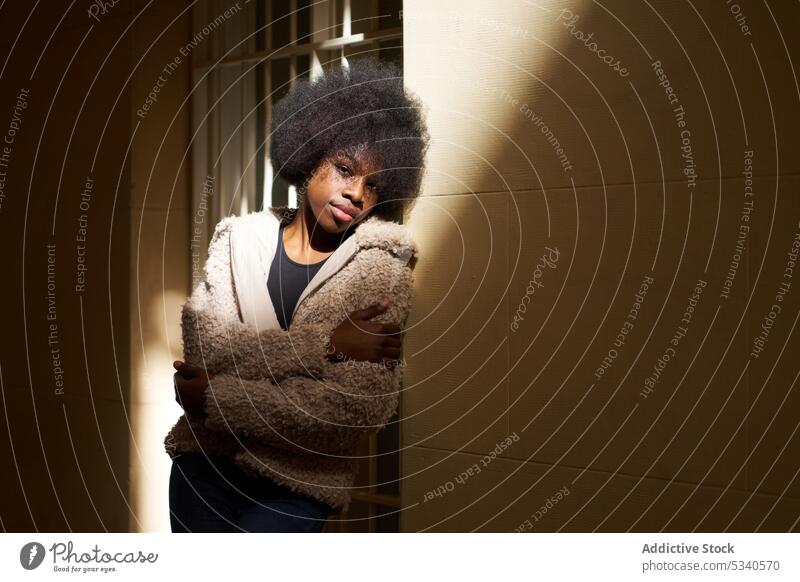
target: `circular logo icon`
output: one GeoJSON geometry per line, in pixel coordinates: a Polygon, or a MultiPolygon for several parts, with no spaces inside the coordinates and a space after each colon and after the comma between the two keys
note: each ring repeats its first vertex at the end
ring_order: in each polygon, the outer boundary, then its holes
{"type": "Polygon", "coordinates": [[[40,566],[44,559],[46,554],[44,546],[42,544],[35,542],[30,542],[23,546],[20,552],[20,562],[23,568],[27,570],[32,570],[40,566]]]}

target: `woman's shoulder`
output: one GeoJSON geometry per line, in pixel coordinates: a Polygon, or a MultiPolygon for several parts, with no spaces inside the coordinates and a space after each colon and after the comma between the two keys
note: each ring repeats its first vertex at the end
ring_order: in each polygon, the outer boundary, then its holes
{"type": "Polygon", "coordinates": [[[229,236],[231,232],[237,224],[242,224],[245,220],[246,216],[232,215],[222,217],[217,223],[216,223],[212,237],[212,242],[218,239],[230,237],[229,236]]]}
{"type": "Polygon", "coordinates": [[[256,211],[241,215],[231,215],[221,218],[216,224],[212,238],[212,242],[222,239],[222,241],[229,241],[233,232],[243,235],[261,235],[268,231],[270,227],[278,228],[280,222],[273,212],[267,211],[256,211]]]}
{"type": "Polygon", "coordinates": [[[359,249],[377,248],[385,250],[407,262],[418,255],[418,247],[410,229],[407,225],[385,220],[375,216],[371,216],[362,222],[358,227],[354,235],[356,244],[359,249]]]}
{"type": "Polygon", "coordinates": [[[226,216],[220,219],[217,224],[215,230],[223,231],[228,231],[234,228],[240,228],[248,226],[261,226],[268,223],[274,223],[277,225],[280,221],[275,209],[267,209],[260,211],[254,211],[240,215],[232,215],[226,216]]]}

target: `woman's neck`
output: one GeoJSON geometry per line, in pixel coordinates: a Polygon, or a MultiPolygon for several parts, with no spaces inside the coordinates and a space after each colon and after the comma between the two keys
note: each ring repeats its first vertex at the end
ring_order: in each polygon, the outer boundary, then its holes
{"type": "Polygon", "coordinates": [[[316,219],[311,209],[307,207],[305,203],[301,204],[291,221],[284,228],[284,236],[283,241],[288,253],[290,248],[292,255],[302,258],[302,262],[314,262],[331,254],[337,249],[343,240],[341,233],[329,233],[316,223],[316,219]]]}

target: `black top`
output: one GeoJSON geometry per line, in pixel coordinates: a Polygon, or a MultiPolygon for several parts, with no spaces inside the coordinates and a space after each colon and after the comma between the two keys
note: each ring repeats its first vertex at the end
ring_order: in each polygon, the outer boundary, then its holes
{"type": "Polygon", "coordinates": [[[305,265],[296,262],[289,258],[284,249],[283,236],[284,225],[280,225],[278,233],[278,243],[275,255],[270,268],[267,285],[270,296],[279,322],[282,329],[287,330],[291,320],[294,309],[301,294],[311,280],[329,257],[317,263],[305,265]]]}

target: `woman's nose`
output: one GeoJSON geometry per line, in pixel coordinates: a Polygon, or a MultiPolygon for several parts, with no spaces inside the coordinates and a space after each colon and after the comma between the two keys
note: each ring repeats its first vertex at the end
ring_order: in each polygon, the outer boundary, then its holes
{"type": "Polygon", "coordinates": [[[358,202],[360,203],[366,194],[366,177],[357,177],[350,181],[345,188],[344,194],[349,196],[353,203],[358,202]]]}

